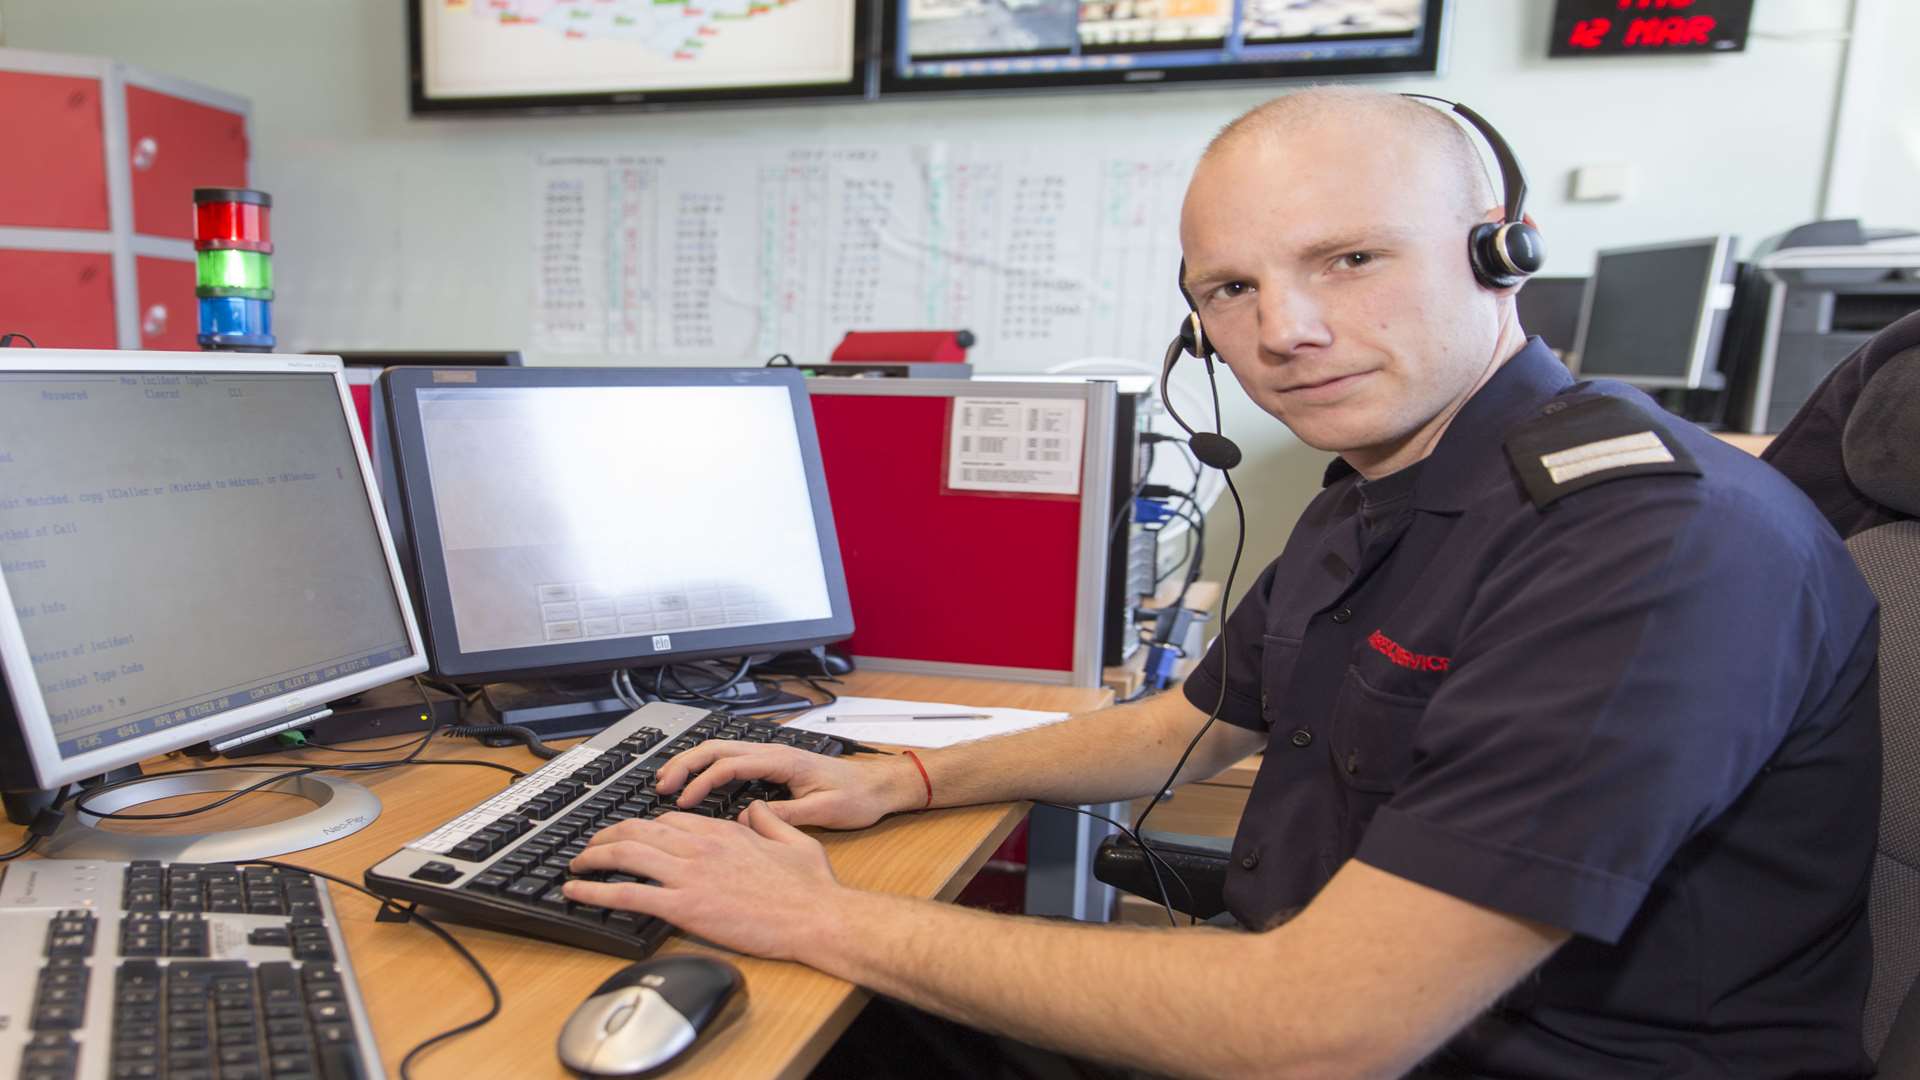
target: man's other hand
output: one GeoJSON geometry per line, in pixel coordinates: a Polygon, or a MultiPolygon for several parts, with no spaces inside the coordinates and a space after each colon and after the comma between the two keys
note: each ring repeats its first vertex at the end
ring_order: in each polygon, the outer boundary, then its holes
{"type": "Polygon", "coordinates": [[[791,798],[767,804],[767,809],[789,825],[855,829],[872,825],[886,814],[923,807],[926,789],[918,771],[905,756],[885,756],[871,762],[854,762],[777,744],[710,740],[672,758],[658,773],[655,788],[662,796],[677,796],[677,807],[695,808],[714,788],[735,780],[763,780],[786,786],[791,798]]]}

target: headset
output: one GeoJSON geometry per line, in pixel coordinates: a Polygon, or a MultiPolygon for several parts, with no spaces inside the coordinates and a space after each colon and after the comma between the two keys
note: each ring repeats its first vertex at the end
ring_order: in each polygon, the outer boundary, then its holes
{"type": "MultiPolygon", "coordinates": [[[[1221,416],[1214,364],[1216,353],[1205,335],[1195,299],[1185,285],[1185,262],[1181,260],[1177,283],[1189,309],[1176,337],[1168,344],[1160,380],[1161,401],[1170,418],[1189,436],[1188,445],[1198,462],[1221,470],[1239,516],[1235,550],[1222,596],[1228,595],[1244,549],[1245,511],[1229,470],[1242,463],[1242,450],[1220,432],[1221,416]],[[1205,363],[1214,409],[1214,432],[1197,431],[1176,412],[1169,391],[1170,375],[1183,352],[1205,363]]],[[[1523,219],[1527,186],[1519,162],[1502,136],[1488,121],[1464,104],[1425,94],[1402,94],[1406,97],[1434,102],[1447,107],[1483,136],[1500,170],[1504,213],[1501,221],[1476,223],[1468,232],[1468,261],[1477,282],[1489,290],[1501,290],[1520,285],[1544,265],[1544,245],[1538,230],[1523,219]]],[[[1223,652],[1219,700],[1165,781],[1134,822],[1133,831],[1153,866],[1160,861],[1141,834],[1147,817],[1170,789],[1189,757],[1220,714],[1226,699],[1227,626],[1224,615],[1217,643],[1223,652]]],[[[1162,883],[1162,902],[1171,916],[1171,906],[1162,883]]]]}

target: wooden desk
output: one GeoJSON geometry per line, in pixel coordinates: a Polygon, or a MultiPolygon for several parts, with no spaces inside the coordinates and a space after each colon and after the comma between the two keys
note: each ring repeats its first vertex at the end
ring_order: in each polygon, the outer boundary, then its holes
{"type": "MultiPolygon", "coordinates": [[[[475,953],[501,987],[503,1012],[491,1023],[430,1050],[416,1065],[422,1078],[567,1077],[555,1054],[555,1039],[565,1018],[597,984],[629,961],[487,930],[444,924],[475,953]]],[[[677,1080],[703,1078],[804,1077],[868,1000],[859,988],[798,965],[742,957],[676,937],[664,952],[710,952],[730,957],[748,976],[749,1010],[673,1073],[677,1080]]],[[[422,1039],[484,1013],[487,993],[471,969],[439,940],[417,926],[374,922],[376,903],[359,894],[331,888],[387,1072],[396,1076],[400,1056],[422,1039]]],[[[957,894],[1026,812],[1024,804],[1003,804],[899,816],[857,833],[820,833],[841,881],[865,889],[948,900],[957,894]]],[[[384,811],[375,823],[348,838],[281,858],[359,882],[366,867],[504,786],[507,776],[490,770],[443,768],[386,771],[357,778],[381,797],[384,811]]],[[[862,673],[847,678],[847,694],[1074,712],[1109,704],[1110,691],[887,673],[862,673]]],[[[428,757],[487,757],[530,770],[539,762],[523,749],[487,750],[468,740],[446,739],[429,748],[428,757]]],[[[239,806],[193,819],[193,832],[215,827],[239,806]]],[[[22,830],[9,825],[0,830],[0,849],[14,847],[22,830]]],[[[348,756],[308,750],[290,758],[351,760],[348,756]]],[[[230,821],[259,821],[257,802],[230,821]]]]}
{"type": "Polygon", "coordinates": [[[1722,432],[1715,435],[1726,442],[1757,457],[1770,443],[1775,436],[1768,434],[1753,434],[1722,432]]]}

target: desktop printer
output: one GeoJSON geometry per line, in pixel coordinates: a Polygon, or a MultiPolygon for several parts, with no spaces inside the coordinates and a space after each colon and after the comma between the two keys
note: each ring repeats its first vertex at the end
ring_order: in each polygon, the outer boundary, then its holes
{"type": "Polygon", "coordinates": [[[1863,229],[1857,220],[1814,221],[1764,242],[1741,272],[1723,368],[1730,380],[1725,422],[1731,429],[1759,433],[1778,433],[1833,368],[1878,331],[1920,307],[1920,230],[1863,229]]]}

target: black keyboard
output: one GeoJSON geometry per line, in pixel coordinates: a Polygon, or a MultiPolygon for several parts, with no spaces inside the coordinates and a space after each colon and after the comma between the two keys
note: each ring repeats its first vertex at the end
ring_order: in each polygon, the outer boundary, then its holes
{"type": "Polygon", "coordinates": [[[342,1080],[381,1075],[380,1060],[325,892],[309,875],[271,867],[29,859],[12,865],[0,885],[0,962],[13,977],[0,982],[0,1024],[0,1074],[35,1080],[174,1078],[178,1080],[342,1080]]]}
{"type": "MultiPolygon", "coordinates": [[[[597,831],[620,821],[656,817],[679,808],[654,791],[656,772],[666,761],[708,739],[782,743],[820,754],[839,755],[845,747],[829,736],[677,705],[650,704],[569,750],[510,787],[376,864],[364,875],[368,888],[384,896],[416,904],[462,921],[629,958],[648,957],[675,928],[658,919],[568,901],[561,886],[574,875],[567,867],[597,831]]],[[[760,781],[724,784],[687,812],[731,820],[753,800],[786,798],[786,789],[760,781]]],[[[594,874],[592,881],[635,882],[629,874],[594,874]]]]}

